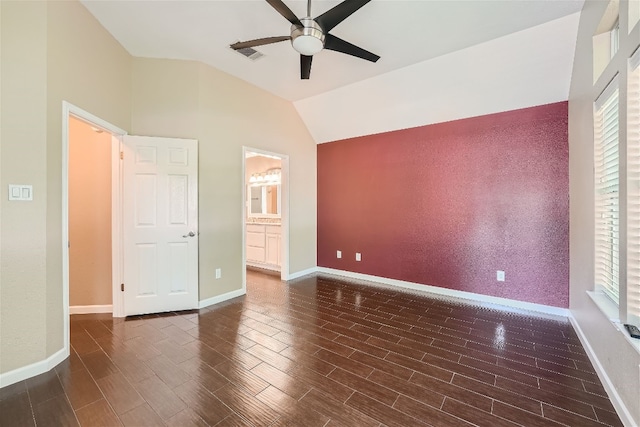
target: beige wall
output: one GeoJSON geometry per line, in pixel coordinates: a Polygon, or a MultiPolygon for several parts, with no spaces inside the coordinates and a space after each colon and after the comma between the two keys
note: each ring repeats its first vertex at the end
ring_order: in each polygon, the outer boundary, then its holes
{"type": "MultiPolygon", "coordinates": [[[[640,27],[628,35],[626,24],[626,2],[621,2],[620,13],[621,32],[620,49],[594,86],[593,78],[592,37],[608,2],[587,1],[581,14],[572,78],[569,105],[570,194],[570,308],[604,369],[634,418],[636,426],[640,424],[640,376],[639,372],[640,356],[625,340],[623,336],[593,302],[586,292],[594,288],[594,226],[593,155],[593,102],[618,70],[623,70],[620,76],[621,138],[626,135],[626,61],[640,41],[640,27]]],[[[624,239],[620,246],[627,245],[624,239]]]]}
{"type": "Polygon", "coordinates": [[[122,47],[81,4],[75,1],[48,1],[47,13],[47,170],[47,354],[51,355],[63,346],[62,299],[62,146],[62,100],[67,101],[125,130],[129,129],[131,113],[131,57],[122,47]]]}
{"type": "Polygon", "coordinates": [[[0,180],[0,268],[0,374],[46,359],[64,347],[62,268],[62,100],[66,101],[134,134],[197,138],[200,142],[200,300],[241,289],[243,200],[242,145],[289,155],[290,161],[290,272],[297,272],[316,265],[316,146],[292,104],[231,76],[199,63],[185,61],[133,59],[77,1],[0,1],[0,53],[1,95],[0,137],[2,154],[0,180]],[[6,191],[8,183],[34,185],[34,202],[7,202],[6,191]],[[213,280],[215,268],[223,268],[223,279],[213,280]]]}
{"type": "Polygon", "coordinates": [[[244,203],[242,196],[243,177],[242,172],[243,155],[241,147],[246,146],[288,155],[290,159],[290,273],[316,266],[316,146],[291,103],[274,96],[227,74],[202,64],[184,61],[135,58],[133,68],[132,134],[194,138],[199,140],[199,160],[200,300],[240,289],[242,282],[242,227],[244,203]],[[222,279],[213,280],[215,268],[222,268],[222,279]]]}
{"type": "MultiPolygon", "coordinates": [[[[41,360],[46,357],[47,327],[46,233],[47,184],[46,177],[47,148],[46,144],[47,126],[46,86],[47,68],[47,4],[36,2],[17,2],[1,1],[1,37],[1,117],[0,130],[2,145],[2,157],[0,167],[0,206],[1,213],[0,233],[1,237],[0,260],[0,373],[41,360]],[[7,184],[33,184],[33,202],[8,201],[7,184]]],[[[62,326],[61,317],[57,322],[62,326]]]]}
{"type": "Polygon", "coordinates": [[[112,305],[111,200],[111,135],[106,132],[97,133],[88,124],[72,117],[69,122],[69,239],[71,243],[69,251],[69,306],[88,305],[112,305]]]}
{"type": "Polygon", "coordinates": [[[3,155],[0,176],[1,195],[0,200],[0,275],[2,282],[0,293],[0,374],[44,359],[62,349],[64,342],[63,326],[61,197],[62,185],[62,101],[66,100],[124,129],[128,129],[130,120],[130,56],[78,2],[1,1],[1,109],[0,130],[3,155]],[[34,185],[34,202],[7,202],[6,191],[8,183],[30,184],[34,185]]]}
{"type": "Polygon", "coordinates": [[[62,169],[62,101],[65,100],[125,130],[129,130],[131,113],[131,57],[122,47],[78,1],[48,1],[47,40],[47,160],[46,176],[47,186],[47,354],[52,354],[63,346],[62,277],[61,195],[62,169]]]}

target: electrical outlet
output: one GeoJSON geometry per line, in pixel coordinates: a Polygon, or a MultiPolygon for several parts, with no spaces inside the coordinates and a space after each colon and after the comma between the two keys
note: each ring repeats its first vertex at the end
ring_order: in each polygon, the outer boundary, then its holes
{"type": "Polygon", "coordinates": [[[355,256],[355,260],[357,261],[361,261],[361,253],[356,253],[355,256]]]}
{"type": "Polygon", "coordinates": [[[215,277],[216,279],[220,279],[221,277],[221,268],[216,268],[215,273],[215,277]]]}
{"type": "Polygon", "coordinates": [[[500,270],[499,269],[496,273],[496,275],[497,281],[504,282],[505,280],[505,272],[500,270]]]}
{"type": "Polygon", "coordinates": [[[342,253],[339,249],[338,251],[337,249],[336,256],[338,259],[342,258],[342,253]]]}

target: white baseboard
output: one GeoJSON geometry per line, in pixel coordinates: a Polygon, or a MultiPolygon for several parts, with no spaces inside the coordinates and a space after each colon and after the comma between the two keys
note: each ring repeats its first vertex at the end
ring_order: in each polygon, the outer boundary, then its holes
{"type": "Polygon", "coordinates": [[[576,319],[571,314],[569,318],[590,360],[596,371],[598,376],[606,391],[618,415],[625,426],[637,426],[631,414],[622,400],[616,389],[599,360],[576,319]]]}
{"type": "Polygon", "coordinates": [[[1,374],[0,375],[0,387],[4,387],[35,376],[39,375],[48,371],[66,359],[69,355],[69,349],[63,348],[44,360],[1,374]]]}
{"type": "Polygon", "coordinates": [[[69,314],[83,314],[104,313],[113,313],[113,305],[81,305],[79,306],[69,306],[69,314]]]}
{"type": "Polygon", "coordinates": [[[318,271],[318,267],[314,267],[307,269],[293,273],[291,273],[283,280],[293,280],[310,274],[317,273],[318,271]]]}
{"type": "Polygon", "coordinates": [[[201,309],[234,298],[241,296],[246,294],[246,289],[239,289],[234,291],[233,291],[217,296],[205,299],[199,302],[199,308],[201,309]]]}
{"type": "Polygon", "coordinates": [[[468,300],[501,306],[516,309],[547,314],[556,316],[569,317],[571,312],[567,309],[503,298],[490,296],[474,293],[444,288],[382,277],[322,267],[316,269],[320,273],[346,277],[359,280],[386,285],[395,286],[422,292],[434,294],[452,298],[468,300]]]}

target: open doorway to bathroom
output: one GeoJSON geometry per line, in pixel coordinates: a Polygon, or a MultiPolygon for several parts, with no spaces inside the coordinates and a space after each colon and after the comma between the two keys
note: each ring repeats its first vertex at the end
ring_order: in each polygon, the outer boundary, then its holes
{"type": "Polygon", "coordinates": [[[245,265],[247,269],[268,272],[286,279],[285,268],[285,233],[283,233],[284,216],[283,209],[286,205],[286,195],[283,183],[283,157],[278,155],[245,149],[245,207],[244,211],[245,231],[245,265]]]}

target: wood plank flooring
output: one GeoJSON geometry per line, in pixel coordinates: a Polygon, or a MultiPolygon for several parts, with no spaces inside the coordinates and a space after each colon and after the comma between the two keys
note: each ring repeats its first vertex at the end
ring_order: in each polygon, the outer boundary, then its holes
{"type": "Polygon", "coordinates": [[[247,271],[247,295],[203,310],[119,319],[104,315],[74,315],[71,319],[71,356],[49,373],[0,389],[0,426],[395,426],[622,426],[570,323],[564,318],[549,318],[432,298],[421,294],[328,278],[311,276],[286,284],[269,275],[247,271]]]}

